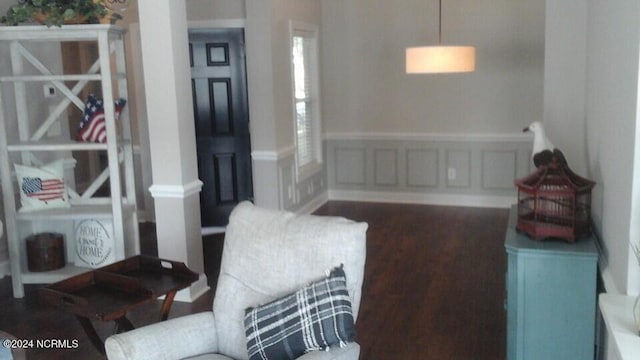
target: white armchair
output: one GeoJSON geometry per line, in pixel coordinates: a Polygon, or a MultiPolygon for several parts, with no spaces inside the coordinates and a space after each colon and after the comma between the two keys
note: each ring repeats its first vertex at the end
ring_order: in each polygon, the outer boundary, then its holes
{"type": "MultiPolygon", "coordinates": [[[[213,303],[213,311],[185,316],[158,323],[109,337],[105,344],[107,355],[110,360],[127,359],[248,359],[244,323],[245,308],[263,304],[290,293],[322,277],[326,270],[343,264],[355,321],[359,309],[366,254],[366,223],[357,223],[343,218],[322,216],[302,215],[259,208],[248,202],[242,202],[232,212],[225,237],[221,267],[213,303]]],[[[312,351],[298,358],[308,360],[343,359],[358,359],[360,349],[358,344],[350,343],[345,347],[333,347],[328,351],[312,351]]]]}

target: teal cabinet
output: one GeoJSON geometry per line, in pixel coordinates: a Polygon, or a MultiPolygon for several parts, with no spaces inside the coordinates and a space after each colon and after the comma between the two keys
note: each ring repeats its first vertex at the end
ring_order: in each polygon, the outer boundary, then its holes
{"type": "Polygon", "coordinates": [[[598,252],[594,238],[584,238],[573,244],[562,241],[534,241],[524,234],[516,232],[517,209],[512,206],[505,241],[507,255],[507,272],[506,279],[507,297],[505,305],[507,313],[507,360],[594,360],[596,312],[596,284],[598,252]]]}

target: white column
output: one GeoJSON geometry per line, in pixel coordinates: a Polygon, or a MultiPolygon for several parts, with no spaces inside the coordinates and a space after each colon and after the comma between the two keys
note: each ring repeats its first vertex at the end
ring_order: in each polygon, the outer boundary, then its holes
{"type": "Polygon", "coordinates": [[[202,182],[198,179],[196,143],[191,90],[186,9],[185,0],[138,0],[140,24],[141,44],[149,130],[149,136],[153,185],[149,189],[155,201],[155,207],[159,257],[184,262],[192,270],[200,273],[200,280],[176,296],[178,301],[192,301],[208,290],[203,261],[199,199],[202,182]]]}
{"type": "MultiPolygon", "coordinates": [[[[246,8],[246,18],[245,39],[248,55],[246,59],[246,63],[248,82],[248,93],[250,108],[250,128],[251,136],[254,189],[255,203],[263,207],[278,209],[282,207],[280,203],[280,195],[278,170],[277,124],[275,112],[275,95],[272,33],[274,27],[271,14],[273,5],[271,0],[247,0],[245,4],[246,8]]],[[[283,37],[289,35],[283,33],[283,37]]]]}

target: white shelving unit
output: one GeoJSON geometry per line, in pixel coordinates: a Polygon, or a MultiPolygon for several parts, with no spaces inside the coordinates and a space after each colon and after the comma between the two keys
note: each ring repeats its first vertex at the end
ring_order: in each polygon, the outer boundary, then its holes
{"type": "MultiPolygon", "coordinates": [[[[112,222],[115,261],[140,253],[129,107],[125,105],[116,125],[114,102],[117,98],[128,99],[124,47],[125,29],[111,25],[69,25],[60,27],[30,26],[0,27],[0,42],[10,45],[12,75],[0,77],[0,176],[6,221],[5,222],[9,247],[14,298],[24,297],[23,283],[53,283],[89,269],[72,265],[75,258],[72,222],[84,219],[102,219],[112,222]],[[73,188],[74,181],[68,181],[67,186],[71,208],[22,213],[17,211],[18,188],[13,168],[14,163],[40,166],[42,157],[70,157],[73,152],[101,152],[106,155],[108,165],[81,194],[73,188]],[[83,111],[85,99],[80,99],[79,94],[90,82],[99,82],[104,103],[107,139],[106,144],[79,142],[51,131],[58,122],[67,121],[66,110],[73,105],[83,111]],[[79,42],[95,42],[99,56],[85,74],[55,74],[28,49],[42,42],[79,42]],[[67,265],[62,269],[46,272],[28,272],[25,237],[33,233],[35,229],[65,233],[65,241],[67,265]],[[27,101],[27,86],[42,86],[52,84],[61,95],[59,103],[49,106],[47,118],[34,120],[30,115],[31,108],[27,101]],[[11,87],[15,100],[15,114],[8,114],[7,107],[2,104],[2,91],[11,87]],[[95,194],[109,180],[110,197],[100,197],[95,194]],[[17,137],[6,133],[11,128],[17,128],[17,137]]],[[[71,160],[64,163],[75,163],[71,160]]]]}

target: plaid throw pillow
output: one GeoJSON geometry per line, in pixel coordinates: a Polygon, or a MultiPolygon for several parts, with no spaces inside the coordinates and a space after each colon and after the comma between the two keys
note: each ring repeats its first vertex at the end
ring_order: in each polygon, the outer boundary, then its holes
{"type": "Polygon", "coordinates": [[[346,286],[346,278],[342,266],[333,269],[327,278],[311,284],[294,293],[259,307],[246,309],[244,321],[247,340],[247,346],[250,360],[287,359],[295,359],[307,352],[314,350],[324,350],[333,345],[345,346],[347,342],[353,341],[355,337],[355,329],[350,299],[346,286]]]}

